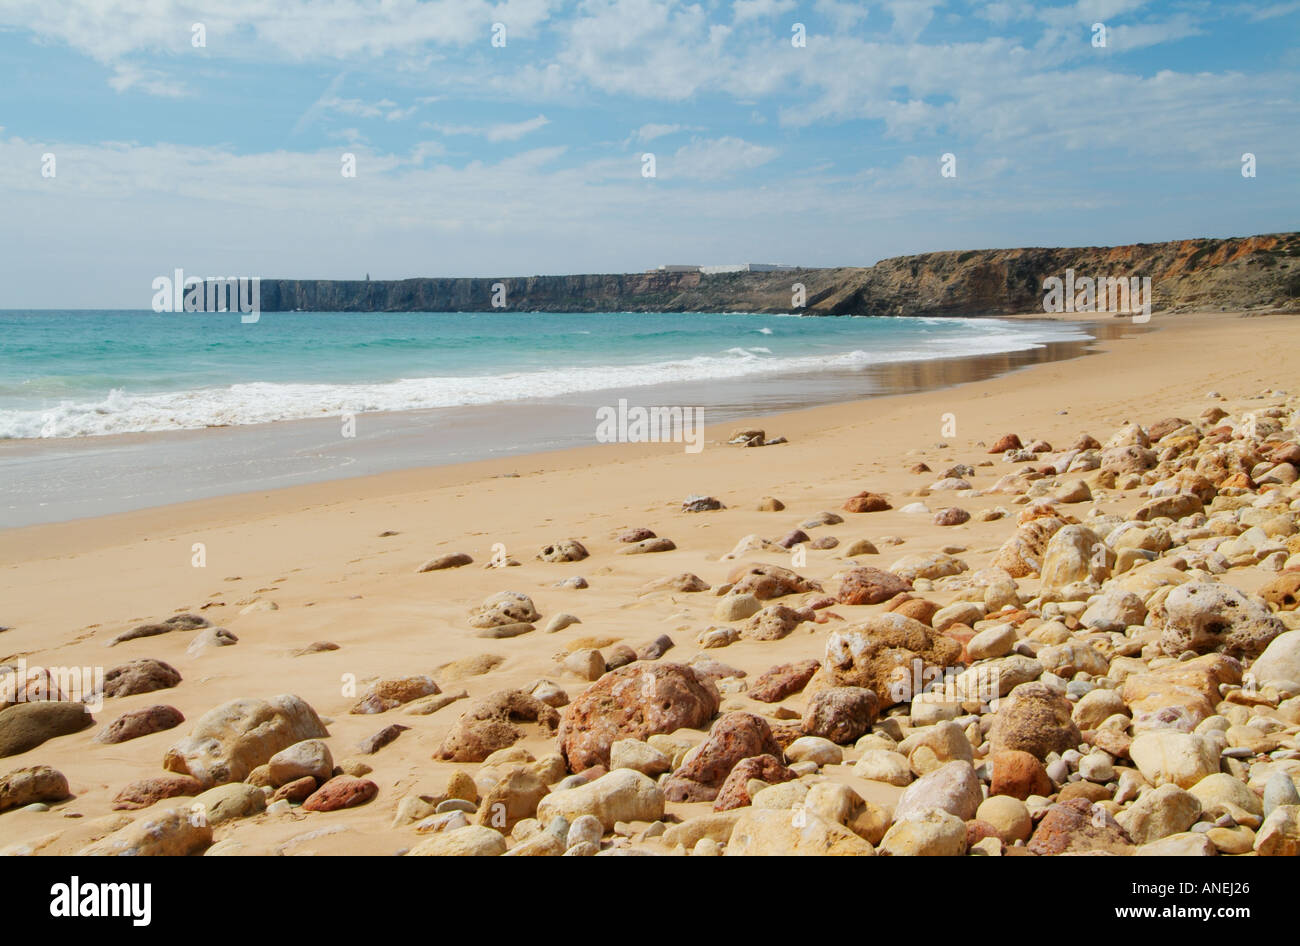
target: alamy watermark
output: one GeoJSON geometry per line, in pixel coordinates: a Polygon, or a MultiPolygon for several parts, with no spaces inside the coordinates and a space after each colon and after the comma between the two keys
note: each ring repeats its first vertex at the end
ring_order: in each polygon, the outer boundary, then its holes
{"type": "Polygon", "coordinates": [[[919,658],[914,658],[908,668],[900,668],[904,673],[895,675],[889,683],[889,695],[897,704],[902,702],[939,704],[969,702],[990,703],[999,698],[1001,685],[1000,672],[996,665],[977,665],[964,669],[927,664],[919,658]]]}
{"type": "Polygon", "coordinates": [[[1043,311],[1052,313],[1071,312],[1106,312],[1116,314],[1133,314],[1135,323],[1144,323],[1150,320],[1152,305],[1152,277],[1076,276],[1074,269],[1067,269],[1064,278],[1053,276],[1043,280],[1043,311]]]}
{"type": "Polygon", "coordinates": [[[102,711],[105,674],[103,666],[67,667],[58,666],[46,667],[34,665],[29,667],[25,659],[20,657],[15,666],[0,669],[0,705],[14,703],[56,701],[80,702],[93,712],[102,711]]]}
{"type": "Polygon", "coordinates": [[[179,267],[173,275],[156,277],[152,283],[153,291],[152,308],[155,313],[174,312],[240,312],[242,323],[256,323],[260,317],[260,277],[187,277],[179,267]]]}
{"type": "Polygon", "coordinates": [[[128,917],[136,927],[151,925],[152,884],[147,882],[102,883],[82,882],[78,875],[72,875],[68,883],[56,883],[50,887],[50,915],[54,917],[128,917]]]}
{"type": "Polygon", "coordinates": [[[629,406],[627,399],[619,399],[617,406],[602,406],[596,409],[596,440],[601,443],[684,443],[686,453],[700,453],[703,447],[704,409],[699,407],[665,406],[629,406]]]}

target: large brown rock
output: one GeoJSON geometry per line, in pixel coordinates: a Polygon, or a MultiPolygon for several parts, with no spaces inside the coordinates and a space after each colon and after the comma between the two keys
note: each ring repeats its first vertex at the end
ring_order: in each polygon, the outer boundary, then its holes
{"type": "Polygon", "coordinates": [[[779,760],[783,758],[783,752],[766,720],[751,713],[733,712],[723,716],[714,724],[705,742],[690,753],[682,766],[674,772],[664,784],[665,797],[670,801],[712,801],[734,767],[743,759],[768,754],[779,760]]]}
{"type": "Polygon", "coordinates": [[[733,586],[729,594],[734,595],[749,594],[760,600],[766,600],[783,596],[823,590],[818,582],[806,579],[790,569],[777,565],[748,563],[738,566],[729,573],[728,580],[733,586]]]}
{"type": "Polygon", "coordinates": [[[162,661],[150,658],[142,658],[111,669],[104,676],[104,697],[122,697],[174,687],[181,682],[181,675],[170,665],[162,661]]]}
{"type": "Polygon", "coordinates": [[[1267,459],[1273,463],[1289,463],[1300,467],[1300,443],[1294,442],[1282,442],[1267,452],[1267,459]]]}
{"type": "Polygon", "coordinates": [[[631,738],[642,740],[653,734],[673,732],[679,728],[699,728],[716,714],[721,698],[711,679],[687,666],[664,662],[651,663],[637,662],[606,673],[566,708],[559,729],[560,749],[570,770],[578,772],[596,765],[608,766],[610,746],[618,739],[631,738]]]}
{"type": "Polygon", "coordinates": [[[1189,493],[1179,493],[1172,495],[1162,496],[1151,499],[1134,511],[1132,518],[1137,521],[1148,521],[1160,518],[1166,518],[1177,520],[1203,511],[1203,504],[1199,497],[1189,493]]]}
{"type": "Polygon", "coordinates": [[[12,771],[0,778],[0,812],[38,802],[60,801],[70,796],[67,779],[63,774],[47,765],[37,765],[12,771]]]}
{"type": "Polygon", "coordinates": [[[435,759],[458,762],[481,762],[494,752],[512,745],[526,734],[515,722],[536,722],[547,736],[554,734],[560,722],[559,713],[552,707],[521,690],[503,690],[477,701],[460,718],[444,738],[434,755],[435,759]]]}
{"type": "Polygon", "coordinates": [[[921,579],[936,580],[941,578],[959,574],[969,569],[967,563],[951,554],[940,552],[930,552],[903,556],[891,564],[888,571],[904,582],[911,583],[921,579]]]}
{"type": "Polygon", "coordinates": [[[471,627],[485,629],[520,623],[532,623],[539,619],[540,615],[529,596],[520,592],[504,591],[490,596],[469,612],[468,621],[471,627]]]}
{"type": "Polygon", "coordinates": [[[1149,441],[1158,441],[1167,435],[1183,427],[1190,426],[1192,422],[1176,416],[1167,416],[1147,426],[1146,431],[1149,441]]]}
{"type": "Polygon", "coordinates": [[[378,786],[372,781],[345,775],[341,775],[329,780],[303,802],[302,808],[309,811],[326,812],[366,804],[378,794],[378,786]]]}
{"type": "Polygon", "coordinates": [[[77,732],[93,724],[93,719],[84,704],[64,701],[41,701],[29,703],[18,703],[0,711],[0,757],[15,755],[35,748],[52,738],[77,732]]]}
{"type": "Polygon", "coordinates": [[[782,639],[790,633],[806,618],[805,614],[783,605],[771,605],[760,610],[741,625],[740,632],[741,637],[753,640],[770,641],[782,639]]]}
{"type": "Polygon", "coordinates": [[[837,596],[837,602],[846,605],[870,605],[886,601],[903,592],[910,591],[913,583],[891,572],[871,567],[858,567],[850,570],[843,576],[837,596]]]}
{"type": "Polygon", "coordinates": [[[458,552],[454,553],[445,553],[427,561],[417,568],[417,573],[423,573],[460,567],[473,563],[472,557],[465,553],[458,552]]]}
{"type": "Polygon", "coordinates": [[[882,495],[865,491],[853,496],[844,503],[842,508],[846,511],[853,513],[868,513],[888,510],[892,508],[887,499],[882,495]]]}
{"type": "Polygon", "coordinates": [[[1242,666],[1236,659],[1220,654],[1207,655],[1165,666],[1149,672],[1132,674],[1126,677],[1120,691],[1121,697],[1133,715],[1135,729],[1173,728],[1188,731],[1213,714],[1220,697],[1220,687],[1224,684],[1239,685],[1242,681],[1242,666]]]}
{"type": "Polygon", "coordinates": [[[316,792],[318,787],[317,779],[310,776],[304,776],[277,787],[268,800],[270,802],[284,800],[294,803],[302,803],[316,792]]]}
{"type": "Polygon", "coordinates": [[[818,692],[810,698],[802,718],[802,725],[805,733],[827,739],[838,744],[852,742],[869,731],[879,712],[879,700],[874,692],[869,689],[858,687],[831,687],[818,692]]]}
{"type": "Polygon", "coordinates": [[[928,625],[932,625],[934,616],[940,609],[936,603],[920,598],[914,598],[904,593],[891,600],[886,606],[885,611],[898,613],[928,625]]]}
{"type": "Polygon", "coordinates": [[[990,760],[991,770],[990,795],[1007,795],[1023,801],[1031,795],[1050,796],[1055,789],[1042,763],[1031,753],[1020,750],[1002,750],[992,753],[990,760]]]}
{"type": "Polygon", "coordinates": [[[827,687],[863,687],[876,693],[882,709],[909,699],[926,684],[942,676],[943,668],[954,665],[961,659],[962,644],[937,632],[926,625],[897,613],[874,615],[863,622],[832,633],[827,640],[822,668],[808,684],[808,695],[827,687]]]}
{"type": "Polygon", "coordinates": [[[748,791],[749,780],[757,779],[770,784],[792,781],[798,778],[797,773],[788,768],[774,755],[765,754],[743,759],[737,763],[724,781],[715,798],[713,808],[720,813],[753,804],[748,791]]]}
{"type": "Polygon", "coordinates": [[[1037,681],[1018,685],[1000,704],[990,735],[991,744],[994,751],[1007,749],[1025,751],[1041,760],[1050,752],[1063,752],[1080,744],[1082,736],[1072,718],[1072,705],[1064,695],[1045,684],[1037,681]]]}
{"type": "Polygon", "coordinates": [[[1153,484],[1146,493],[1152,498],[1175,496],[1181,494],[1189,494],[1200,500],[1203,504],[1212,502],[1217,493],[1217,487],[1203,476],[1190,469],[1182,469],[1172,476],[1153,484]]]}
{"type": "Polygon", "coordinates": [[[1239,658],[1259,656],[1273,639],[1287,630],[1287,626],[1266,607],[1248,598],[1234,587],[1217,581],[1193,581],[1176,587],[1156,610],[1155,619],[1161,623],[1161,648],[1168,654],[1177,656],[1189,650],[1199,654],[1218,652],[1239,658]]]}
{"type": "Polygon", "coordinates": [[[581,542],[576,539],[568,538],[544,546],[535,557],[539,560],[546,562],[576,562],[587,558],[589,554],[581,542]]]}
{"type": "Polygon", "coordinates": [[[1116,474],[1141,473],[1156,466],[1158,458],[1156,452],[1147,447],[1134,445],[1112,447],[1101,451],[1101,471],[1112,472],[1116,474]]]}
{"type": "Polygon", "coordinates": [[[947,507],[935,513],[933,520],[934,524],[940,526],[954,526],[964,524],[970,520],[971,514],[966,510],[959,507],[947,507]]]}
{"type": "Polygon", "coordinates": [[[184,722],[184,716],[177,708],[167,705],[154,705],[126,713],[116,719],[97,734],[94,740],[107,744],[114,744],[127,741],[157,732],[174,728],[184,722]]]}
{"type": "Polygon", "coordinates": [[[409,677],[377,681],[367,689],[362,698],[350,711],[354,715],[382,713],[420,698],[441,693],[437,684],[428,675],[419,675],[409,677]]]}
{"type": "Polygon", "coordinates": [[[162,764],[165,770],[195,776],[205,787],[243,780],[258,766],[264,764],[277,752],[303,740],[327,737],[328,732],[311,706],[295,695],[285,694],[266,700],[244,698],[233,700],[212,709],[199,718],[191,734],[167,750],[162,764]]]}
{"type": "Polygon", "coordinates": [[[160,622],[139,625],[118,635],[109,642],[108,646],[114,646],[129,640],[158,635],[175,631],[193,630],[211,626],[209,621],[201,616],[188,613],[174,615],[160,622]]]}
{"type": "Polygon", "coordinates": [[[1250,466],[1229,449],[1221,447],[1203,452],[1196,463],[1195,472],[1203,476],[1216,486],[1223,488],[1233,485],[1230,480],[1240,477],[1246,477],[1246,486],[1250,485],[1248,476],[1250,466]]]}
{"type": "Polygon", "coordinates": [[[813,659],[775,666],[766,671],[757,678],[746,694],[751,698],[760,702],[775,703],[801,691],[821,666],[821,662],[813,659]]]}
{"type": "Polygon", "coordinates": [[[164,799],[181,796],[196,797],[204,791],[204,785],[190,775],[163,775],[149,778],[130,783],[126,786],[113,798],[113,810],[134,810],[148,807],[164,799]]]}
{"type": "Polygon", "coordinates": [[[1133,853],[1134,845],[1125,831],[1105,809],[1083,798],[1077,798],[1051,806],[1043,817],[1028,844],[1029,850],[1039,855],[1098,852],[1125,855],[1133,853]]]}
{"type": "Polygon", "coordinates": [[[1015,450],[1021,449],[1023,445],[1017,434],[1013,433],[1009,433],[1000,436],[998,439],[987,452],[990,454],[1000,454],[1015,450]]]}

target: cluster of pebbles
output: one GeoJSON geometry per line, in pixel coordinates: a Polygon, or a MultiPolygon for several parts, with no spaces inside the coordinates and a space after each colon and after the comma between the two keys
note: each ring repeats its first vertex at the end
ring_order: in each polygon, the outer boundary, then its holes
{"type": "MultiPolygon", "coordinates": [[[[904,499],[866,488],[778,537],[746,535],[717,557],[716,585],[686,572],[653,580],[639,594],[716,595],[711,623],[688,642],[650,633],[639,647],[596,636],[569,639],[549,677],[474,699],[453,684],[491,671],[503,658],[487,653],[424,674],[379,680],[357,699],[351,713],[398,716],[337,764],[330,751],[328,721],[297,696],[233,700],[204,713],[161,759],[161,769],[119,789],[113,816],[90,834],[82,853],[240,853],[239,823],[305,811],[322,820],[358,806],[391,805],[393,850],[410,855],[1050,855],[1054,854],[1295,855],[1300,848],[1300,400],[1278,390],[1240,399],[1233,413],[1213,391],[1200,415],[1124,424],[1103,442],[1082,434],[1066,449],[1008,433],[959,463],[943,443],[922,452],[911,472],[925,482],[904,499]],[[462,709],[433,752],[439,776],[397,798],[385,798],[370,776],[402,733],[450,705],[462,709]],[[883,514],[929,517],[935,548],[874,566],[891,536],[840,543],[827,530],[858,527],[883,514]],[[781,643],[782,659],[752,673],[727,664],[725,649],[741,642],[781,643]],[[973,551],[961,544],[962,526],[1006,522],[1000,545],[973,551]]],[[[94,724],[84,705],[60,699],[57,681],[9,673],[0,682],[0,756],[21,753],[94,724]]],[[[526,633],[575,633],[576,614],[541,615],[529,594],[506,590],[491,596],[467,615],[470,632],[503,648],[526,633]]],[[[64,774],[37,763],[0,777],[0,810],[60,805],[70,792],[64,774]]],[[[106,697],[161,690],[181,684],[175,668],[147,657],[110,670],[106,697]]],[[[124,714],[96,737],[107,745],[185,724],[178,710],[162,704],[124,714]]],[[[125,633],[121,640],[185,631],[209,647],[235,644],[201,617],[187,614],[125,633]]],[[[641,526],[618,536],[621,554],[673,553],[676,544],[641,526]]],[[[582,541],[564,538],[540,550],[542,562],[582,562],[590,556],[582,541]]],[[[682,514],[724,516],[725,503],[703,494],[683,502],[682,514]]],[[[471,564],[471,556],[452,552],[418,569],[442,573],[471,564]]],[[[738,444],[766,444],[763,432],[742,430],[738,444]]],[[[767,496],[758,508],[779,513],[785,504],[767,496]]]]}

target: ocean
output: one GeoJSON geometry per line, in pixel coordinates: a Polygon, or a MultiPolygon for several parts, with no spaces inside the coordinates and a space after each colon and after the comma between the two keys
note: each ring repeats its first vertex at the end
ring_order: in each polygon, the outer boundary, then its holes
{"type": "Polygon", "coordinates": [[[238,314],[77,311],[0,311],[0,440],[70,438],[253,425],[372,412],[397,412],[487,405],[658,385],[702,385],[747,380],[780,386],[779,376],[849,373],[877,365],[1029,351],[1054,343],[1082,341],[1089,337],[1085,325],[998,319],[811,317],[744,314],[542,313],[263,313],[256,323],[243,323],[238,314]]]}

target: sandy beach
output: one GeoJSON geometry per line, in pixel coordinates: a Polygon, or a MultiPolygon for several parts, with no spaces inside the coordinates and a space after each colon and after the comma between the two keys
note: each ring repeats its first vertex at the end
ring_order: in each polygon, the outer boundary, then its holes
{"type": "MultiPolygon", "coordinates": [[[[378,787],[368,803],[320,813],[282,805],[214,825],[212,854],[394,854],[436,836],[393,821],[404,798],[441,795],[453,771],[481,775],[478,764],[437,761],[434,756],[462,713],[481,697],[550,680],[574,701],[591,683],[556,659],[593,647],[607,660],[618,644],[638,650],[664,634],[676,645],[660,660],[684,664],[699,653],[745,674],[720,678],[720,712],[745,711],[778,723],[804,713],[804,695],[764,704],[743,689],[774,665],[821,659],[829,633],[883,612],[886,606],[833,604],[776,641],[742,638],[722,649],[702,649],[696,638],[719,620],[715,590],[739,563],[793,564],[788,551],[756,551],[722,560],[747,535],[776,540],[825,510],[845,521],[806,529],[810,537],[836,536],[836,548],[810,549],[795,571],[834,595],[852,543],[868,538],[879,553],[854,556],[858,564],[884,569],[905,555],[955,554],[974,572],[987,566],[1017,527],[1014,494],[985,492],[1016,467],[988,450],[1005,433],[1063,450],[1086,432],[1104,443],[1117,429],[1173,416],[1195,420],[1210,405],[1231,414],[1287,402],[1294,387],[1300,324],[1294,317],[1212,313],[1154,317],[1148,331],[1098,341],[1096,353],[946,388],[777,414],[743,423],[789,442],[754,450],[726,445],[733,424],[709,427],[704,451],[689,455],[678,444],[587,447],[268,490],[0,532],[0,663],[113,668],[144,657],[166,662],[183,678],[173,687],[104,700],[92,726],[4,759],[3,771],[47,764],[67,776],[70,800],[0,814],[0,844],[13,853],[74,853],[143,815],[190,802],[187,797],[166,798],[147,810],[114,810],[114,799],[129,783],[165,775],[163,756],[208,711],[232,699],[297,694],[321,716],[334,762],[378,787]],[[395,708],[379,715],[349,712],[374,682],[428,674],[445,694],[468,694],[426,716],[395,708]],[[506,639],[480,638],[466,616],[491,594],[523,592],[541,614],[536,630],[506,639]],[[199,615],[237,637],[237,644],[188,653],[196,631],[179,630],[108,645],[121,632],[182,613],[199,615]],[[124,713],[163,704],[184,714],[180,725],[115,744],[96,742],[96,734],[124,713]],[[672,551],[625,556],[621,533],[644,527],[676,544],[672,551]],[[946,527],[901,508],[919,500],[935,511],[956,505],[973,514],[967,523],[946,527]],[[968,463],[973,491],[923,493],[946,469],[968,463]],[[540,548],[574,538],[591,554],[579,562],[538,561],[540,548]],[[864,490],[885,495],[893,508],[863,515],[843,511],[844,501],[864,490]],[[710,591],[644,590],[648,583],[686,573],[702,578],[710,591]],[[394,723],[409,727],[371,755],[357,749],[361,741],[394,723]],[[418,573],[420,564],[451,552],[469,555],[468,566],[418,573]],[[501,660],[489,671],[463,676],[447,667],[489,654],[501,660]],[[716,496],[725,509],[685,513],[681,504],[691,495],[716,496]],[[549,634],[545,623],[563,612],[581,620],[549,634]],[[313,642],[331,642],[337,649],[298,655],[313,642]],[[781,500],[783,511],[759,511],[765,496],[781,500]],[[1010,516],[982,522],[982,514],[1001,505],[1010,516]],[[504,552],[518,567],[489,567],[504,552]],[[590,587],[559,587],[579,575],[590,587]]],[[[810,777],[848,785],[867,803],[892,810],[904,788],[854,773],[861,751],[848,742],[841,763],[814,766],[810,777]]],[[[1093,502],[1061,507],[1084,522],[1087,508],[1124,516],[1143,504],[1145,483],[1106,489],[1093,484],[1093,502]]],[[[605,832],[605,846],[673,851],[647,822],[605,832]]],[[[556,751],[555,736],[526,721],[518,746],[540,759],[556,751]]],[[[708,801],[668,802],[664,820],[671,825],[712,811],[708,801]]],[[[1271,577],[1261,568],[1241,567],[1220,577],[1251,593],[1271,577]]],[[[943,607],[966,597],[938,582],[913,594],[943,607]]],[[[1027,602],[1038,590],[1038,577],[1019,578],[1019,598],[1027,602]]],[[[678,734],[692,744],[705,741],[708,723],[678,734]]],[[[800,607],[819,595],[805,594],[766,603],[800,607]]],[[[1083,472],[1050,477],[1052,483],[1095,478],[1083,472]]]]}

